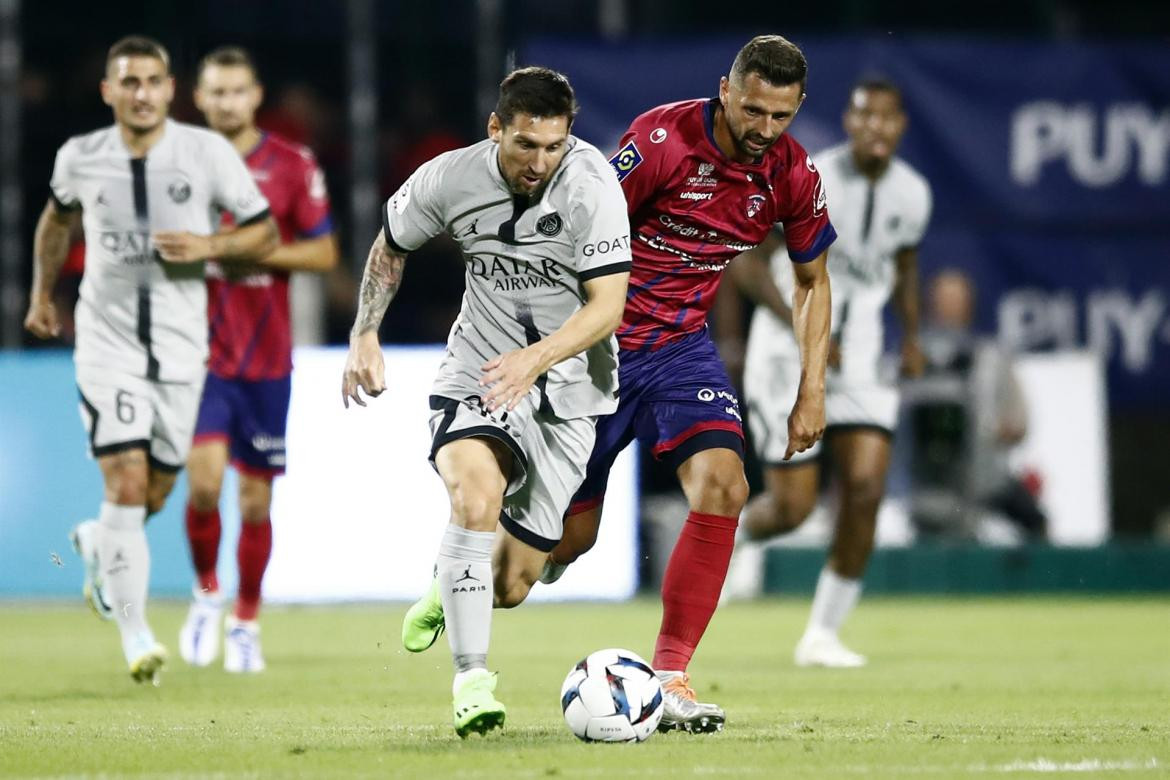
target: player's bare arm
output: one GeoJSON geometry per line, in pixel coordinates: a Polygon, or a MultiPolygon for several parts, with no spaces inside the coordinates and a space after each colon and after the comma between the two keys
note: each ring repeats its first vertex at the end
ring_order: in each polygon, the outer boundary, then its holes
{"type": "Polygon", "coordinates": [[[824,392],[826,366],[828,354],[831,310],[829,280],[826,267],[827,250],[809,263],[794,263],[795,289],[793,312],[794,333],[800,350],[801,376],[797,399],[788,420],[789,443],[783,460],[808,448],[822,437],[825,426],[824,392]]]}
{"type": "Polygon", "coordinates": [[[561,327],[546,337],[527,347],[502,354],[484,364],[480,385],[490,388],[484,397],[484,402],[490,411],[502,406],[509,410],[514,409],[529,391],[538,378],[559,362],[583,351],[599,341],[612,335],[620,323],[624,307],[629,273],[616,273],[588,280],[583,284],[587,298],[585,305],[568,318],[561,327]]]}
{"type": "Polygon", "coordinates": [[[764,306],[789,327],[793,327],[793,311],[774,281],[770,268],[770,256],[781,246],[781,239],[772,231],[762,243],[736,257],[728,267],[733,282],[740,293],[758,306],[764,306]]]}
{"type": "Polygon", "coordinates": [[[897,272],[894,294],[895,308],[902,327],[901,371],[903,376],[911,378],[921,377],[925,367],[925,359],[919,343],[919,288],[918,251],[916,247],[900,249],[895,256],[897,272]]]}
{"type": "Polygon", "coordinates": [[[25,328],[38,338],[45,339],[56,337],[60,332],[60,325],[52,296],[60,271],[67,258],[71,234],[80,215],[80,211],[61,211],[50,198],[43,210],[36,227],[34,237],[34,265],[29,307],[24,323],[25,328]]]}
{"type": "Polygon", "coordinates": [[[316,237],[279,245],[269,254],[260,260],[258,264],[265,268],[293,272],[297,271],[312,272],[327,272],[336,267],[339,257],[339,252],[336,238],[332,233],[316,237]]]}
{"type": "Polygon", "coordinates": [[[359,388],[372,398],[379,395],[385,390],[385,366],[378,338],[378,328],[391,301],[398,291],[403,278],[406,255],[396,251],[387,244],[383,233],[379,232],[370,250],[360,289],[358,312],[350,336],[350,347],[343,375],[343,403],[347,409],[351,398],[360,406],[366,405],[359,393],[359,388]]]}
{"type": "Polygon", "coordinates": [[[275,221],[270,216],[264,220],[209,235],[198,235],[185,231],[162,231],[152,234],[151,240],[162,258],[167,262],[178,263],[188,263],[211,259],[223,262],[254,262],[271,253],[278,246],[279,236],[275,221]]]}

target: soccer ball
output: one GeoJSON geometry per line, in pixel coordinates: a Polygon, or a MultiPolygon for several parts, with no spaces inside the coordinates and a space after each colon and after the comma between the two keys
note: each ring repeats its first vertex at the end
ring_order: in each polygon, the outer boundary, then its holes
{"type": "Polygon", "coordinates": [[[561,689],[561,706],[566,723],[576,736],[585,741],[620,742],[645,741],[655,732],[663,713],[663,698],[660,683],[651,667],[635,653],[622,649],[605,649],[592,653],[573,667],[568,674],[561,689]]]}

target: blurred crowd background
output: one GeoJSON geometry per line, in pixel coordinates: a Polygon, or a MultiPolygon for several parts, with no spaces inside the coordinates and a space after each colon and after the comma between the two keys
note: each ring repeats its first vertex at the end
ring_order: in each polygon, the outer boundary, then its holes
{"type": "MultiPolygon", "coordinates": [[[[344,260],[311,299],[317,309],[301,340],[338,344],[346,342],[366,250],[380,224],[378,206],[420,164],[436,154],[480,139],[497,83],[510,64],[540,64],[529,54],[585,42],[594,48],[649,41],[683,44],[777,31],[800,44],[804,38],[884,39],[889,46],[926,37],[962,49],[970,39],[1058,43],[1073,48],[1101,43],[1170,51],[1170,3],[1132,0],[1020,0],[1010,3],[871,2],[856,0],[726,6],[701,0],[444,0],[435,3],[297,0],[206,0],[200,3],[76,2],[37,3],[0,0],[0,67],[3,71],[4,221],[0,334],[7,349],[43,348],[20,329],[28,291],[33,226],[45,200],[55,150],[67,137],[110,123],[110,113],[97,94],[108,44],[129,32],[153,35],[169,47],[178,84],[174,118],[201,123],[191,99],[195,66],[202,55],[219,44],[242,44],[254,53],[267,93],[259,125],[312,147],[326,172],[344,260]]],[[[1108,400],[1109,507],[1114,535],[1170,534],[1170,395],[1128,393],[1108,400]]],[[[411,258],[402,291],[387,315],[381,332],[386,345],[443,342],[462,294],[462,263],[453,243],[436,240],[411,258]]],[[[1138,228],[1164,267],[1128,275],[1127,263],[1140,262],[1121,254],[1111,272],[1121,286],[1163,284],[1159,300],[1170,303],[1170,223],[1138,228]]],[[[945,288],[923,309],[943,318],[968,308],[968,326],[994,337],[996,300],[948,302],[945,288]]],[[[1148,102],[1170,123],[1170,99],[1164,79],[1148,84],[1148,102]]],[[[1165,375],[1170,315],[1165,315],[1152,359],[1155,374],[1165,375]]],[[[938,251],[923,257],[923,289],[951,260],[938,251]]],[[[82,266],[78,256],[61,282],[61,300],[74,299],[82,266]]],[[[670,484],[647,460],[643,485],[670,484]]],[[[1153,184],[1153,197],[1170,201],[1166,177],[1153,184]]],[[[596,94],[577,85],[586,117],[596,94]]],[[[816,100],[818,61],[811,57],[811,100],[816,100]]],[[[798,118],[791,132],[813,150],[802,134],[811,129],[798,118]]],[[[1059,273],[1035,283],[1059,291],[1059,273]]],[[[647,94],[643,109],[674,96],[647,94]]],[[[664,83],[679,63],[661,61],[664,83]]],[[[613,138],[589,138],[606,151],[613,138]]],[[[1057,268],[1063,259],[1056,253],[1045,260],[1057,268]]],[[[1057,228],[1075,238],[1077,225],[1057,228]]],[[[710,73],[711,94],[720,73],[710,73]]]]}

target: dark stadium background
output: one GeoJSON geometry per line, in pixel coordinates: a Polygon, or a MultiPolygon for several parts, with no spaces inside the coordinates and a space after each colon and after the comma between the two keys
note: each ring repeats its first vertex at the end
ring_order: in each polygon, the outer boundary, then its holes
{"type": "MultiPolygon", "coordinates": [[[[21,116],[16,168],[5,173],[3,204],[11,215],[17,192],[22,203],[19,235],[3,266],[3,344],[12,350],[35,347],[18,327],[26,304],[33,226],[45,197],[54,151],[67,136],[109,123],[109,112],[96,93],[106,47],[116,38],[135,31],[156,36],[170,48],[179,88],[174,117],[199,122],[189,97],[198,57],[216,45],[238,42],[254,51],[268,92],[261,123],[312,145],[327,173],[346,265],[331,281],[327,330],[329,341],[342,342],[351,323],[354,282],[377,221],[376,209],[355,208],[353,193],[367,181],[377,202],[386,196],[422,161],[442,150],[479,139],[493,87],[510,55],[535,38],[669,39],[779,32],[799,41],[801,35],[872,34],[1000,37],[1013,40],[1060,41],[1141,40],[1170,46],[1170,3],[1153,1],[1031,0],[979,3],[825,1],[813,3],[716,4],[705,0],[626,0],[543,2],[535,0],[452,0],[438,3],[292,0],[261,2],[206,1],[197,3],[73,2],[4,2],[5,57],[13,57],[12,41],[19,44],[19,81],[7,89],[19,97],[21,116]],[[349,85],[353,82],[355,43],[366,46],[376,108],[372,138],[352,134],[349,85]]],[[[1145,537],[1170,510],[1170,397],[1159,405],[1113,410],[1109,419],[1112,515],[1115,533],[1145,537]]],[[[443,340],[462,288],[459,257],[440,241],[411,263],[403,290],[383,325],[393,343],[429,343],[443,340]]]]}

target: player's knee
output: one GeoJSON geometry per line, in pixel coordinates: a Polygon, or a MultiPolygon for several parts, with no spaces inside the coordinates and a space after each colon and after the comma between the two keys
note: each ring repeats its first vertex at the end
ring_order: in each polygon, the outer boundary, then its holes
{"type": "Polygon", "coordinates": [[[793,493],[789,493],[782,496],[769,496],[768,528],[775,534],[782,534],[790,532],[801,526],[811,513],[815,505],[815,497],[810,498],[793,493]]]}
{"type": "Polygon", "coordinates": [[[452,519],[455,524],[470,530],[481,531],[490,531],[495,529],[498,523],[501,506],[501,497],[490,495],[487,491],[456,487],[450,494],[452,519]]]}
{"type": "Polygon", "coordinates": [[[742,470],[712,468],[702,470],[695,475],[697,479],[696,490],[691,492],[692,509],[728,516],[738,516],[747,501],[749,486],[742,470]]]}
{"type": "Polygon", "coordinates": [[[148,503],[148,482],[145,470],[132,467],[111,469],[106,475],[106,493],[107,499],[116,504],[126,506],[141,506],[148,503]]]}
{"type": "Polygon", "coordinates": [[[195,510],[201,512],[209,512],[215,510],[219,504],[222,483],[222,479],[209,474],[200,474],[193,470],[188,473],[189,495],[189,500],[195,510]]]}
{"type": "Polygon", "coordinates": [[[816,496],[808,496],[792,492],[775,498],[775,516],[777,523],[783,531],[790,531],[796,529],[808,518],[815,506],[816,496]]]}
{"type": "Polygon", "coordinates": [[[242,521],[248,523],[264,523],[269,517],[271,506],[271,490],[263,483],[253,486],[245,485],[240,490],[240,508],[242,521]]]}
{"type": "Polygon", "coordinates": [[[842,499],[847,506],[854,510],[871,511],[875,513],[884,495],[885,483],[883,476],[874,474],[864,474],[850,477],[843,486],[842,499]]]}

